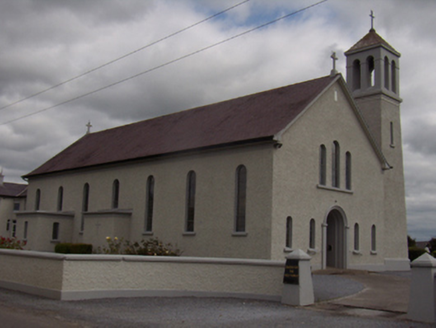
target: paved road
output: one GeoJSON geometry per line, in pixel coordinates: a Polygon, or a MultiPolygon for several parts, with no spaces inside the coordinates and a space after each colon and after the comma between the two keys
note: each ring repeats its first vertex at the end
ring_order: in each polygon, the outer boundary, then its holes
{"type": "MultiPolygon", "coordinates": [[[[17,327],[21,328],[76,327],[221,327],[339,327],[431,327],[428,325],[401,320],[396,316],[392,317],[389,313],[348,308],[335,304],[325,303],[303,308],[290,307],[274,302],[232,299],[196,298],[147,298],[113,299],[78,301],[71,302],[51,300],[6,290],[0,289],[0,328],[17,327]]],[[[346,286],[350,282],[342,277],[329,277],[329,287],[334,279],[346,286]]]]}

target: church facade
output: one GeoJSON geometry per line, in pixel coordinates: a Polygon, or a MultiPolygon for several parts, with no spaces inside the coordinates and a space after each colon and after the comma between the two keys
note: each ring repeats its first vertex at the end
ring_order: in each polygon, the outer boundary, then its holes
{"type": "Polygon", "coordinates": [[[381,270],[409,269],[401,137],[399,85],[399,54],[371,28],[369,33],[345,53],[347,57],[347,82],[334,71],[328,76],[288,86],[86,135],[25,177],[29,181],[27,210],[17,212],[17,238],[26,238],[28,250],[52,251],[57,242],[89,242],[95,247],[104,245],[106,236],[122,238],[132,241],[155,237],[178,246],[186,256],[268,259],[281,260],[293,249],[302,249],[311,255],[313,269],[329,267],[381,270]]]}

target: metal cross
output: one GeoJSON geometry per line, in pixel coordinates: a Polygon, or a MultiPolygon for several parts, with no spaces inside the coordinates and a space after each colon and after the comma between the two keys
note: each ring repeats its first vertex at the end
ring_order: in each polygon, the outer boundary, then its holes
{"type": "Polygon", "coordinates": [[[332,52],[331,59],[332,57],[333,64],[333,68],[331,72],[332,75],[337,73],[336,68],[336,62],[338,59],[335,52],[332,52]]]}
{"type": "Polygon", "coordinates": [[[373,25],[375,16],[374,17],[373,10],[371,10],[371,14],[369,15],[371,18],[371,29],[373,29],[373,25]]]}
{"type": "Polygon", "coordinates": [[[86,134],[89,134],[90,133],[90,129],[92,126],[89,120],[87,124],[86,123],[87,130],[86,134]]]}

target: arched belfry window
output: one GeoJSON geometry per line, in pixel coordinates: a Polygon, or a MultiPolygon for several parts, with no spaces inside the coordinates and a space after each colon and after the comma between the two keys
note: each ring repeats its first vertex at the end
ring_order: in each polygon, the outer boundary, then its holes
{"type": "Polygon", "coordinates": [[[356,59],[353,63],[353,84],[353,91],[361,88],[361,66],[360,61],[356,59]]]}
{"type": "Polygon", "coordinates": [[[326,158],[326,149],[325,145],[321,145],[320,148],[320,152],[319,167],[320,171],[319,176],[319,184],[322,185],[326,185],[326,172],[327,167],[326,158]]]}
{"type": "Polygon", "coordinates": [[[351,165],[352,165],[351,154],[350,152],[346,152],[345,163],[345,185],[346,189],[351,190],[352,188],[352,183],[351,185],[352,180],[352,176],[351,165]]]}
{"type": "Polygon", "coordinates": [[[384,62],[384,87],[387,89],[389,89],[390,74],[389,64],[389,60],[386,55],[384,62]]]}
{"type": "Polygon", "coordinates": [[[117,209],[119,205],[119,199],[120,185],[119,180],[115,179],[113,183],[112,194],[112,207],[113,209],[117,209]]]}
{"type": "Polygon", "coordinates": [[[246,226],[246,208],[247,186],[247,171],[245,165],[240,165],[236,171],[236,207],[235,230],[237,232],[245,232],[246,226]]]}
{"type": "Polygon", "coordinates": [[[36,190],[35,203],[35,209],[36,211],[40,210],[41,194],[40,188],[36,190]]]}
{"type": "Polygon", "coordinates": [[[332,186],[338,188],[340,187],[340,147],[338,142],[334,140],[333,144],[332,155],[332,186]]]}
{"type": "Polygon", "coordinates": [[[196,183],[196,175],[194,171],[190,171],[187,176],[187,186],[186,209],[186,220],[185,231],[188,232],[193,232],[194,230],[195,203],[196,183]]]}
{"type": "Polygon", "coordinates": [[[62,211],[63,207],[63,187],[61,187],[63,186],[59,187],[58,192],[57,207],[57,211],[62,211]]]}
{"type": "Polygon", "coordinates": [[[375,69],[374,57],[370,56],[367,59],[367,83],[369,87],[374,86],[375,84],[375,73],[374,69],[375,69]]]}
{"type": "Polygon", "coordinates": [[[146,208],[145,227],[145,231],[147,232],[151,232],[152,230],[153,217],[154,199],[154,190],[155,180],[153,176],[149,176],[147,180],[146,191],[146,208]]]}
{"type": "Polygon", "coordinates": [[[391,64],[391,90],[395,93],[397,92],[396,77],[396,64],[394,60],[393,60],[391,64]]]}

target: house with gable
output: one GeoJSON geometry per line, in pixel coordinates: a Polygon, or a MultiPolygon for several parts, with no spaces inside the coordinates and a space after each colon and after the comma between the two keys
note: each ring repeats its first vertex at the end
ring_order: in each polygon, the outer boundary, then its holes
{"type": "Polygon", "coordinates": [[[4,177],[3,172],[1,167],[0,170],[0,236],[8,238],[12,238],[16,237],[17,231],[17,223],[15,213],[19,211],[25,210],[26,206],[26,200],[27,184],[23,184],[15,183],[4,182],[4,177]]]}
{"type": "Polygon", "coordinates": [[[21,239],[26,232],[28,250],[52,251],[57,242],[76,242],[91,243],[95,247],[104,245],[106,235],[133,241],[154,237],[178,245],[186,256],[265,259],[282,260],[292,249],[301,249],[311,255],[313,269],[329,267],[380,270],[403,270],[409,268],[400,118],[399,75],[399,53],[372,29],[363,38],[347,51],[347,82],[334,69],[328,76],[98,132],[88,133],[64,150],[25,176],[29,183],[27,210],[17,213],[17,236],[21,239]]]}

